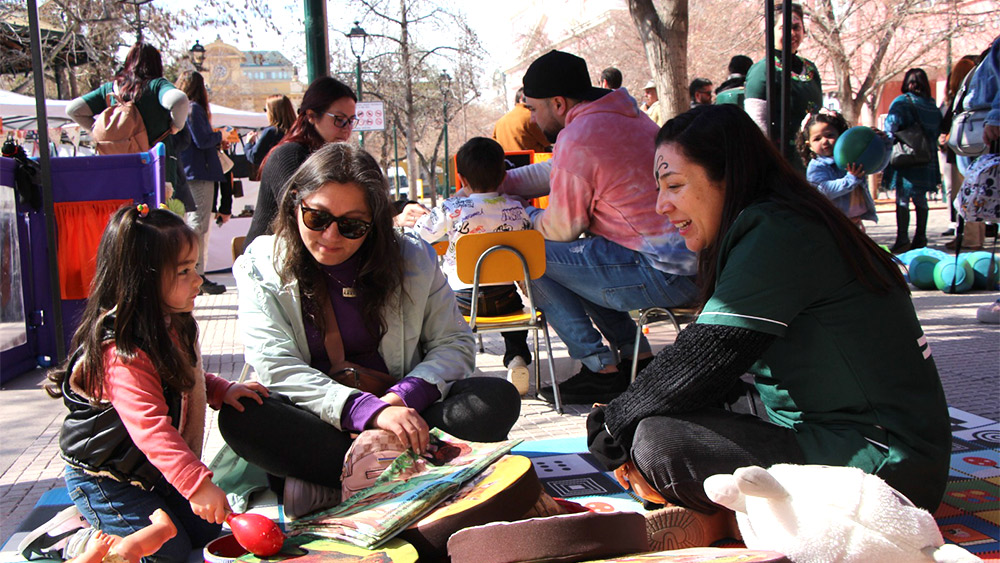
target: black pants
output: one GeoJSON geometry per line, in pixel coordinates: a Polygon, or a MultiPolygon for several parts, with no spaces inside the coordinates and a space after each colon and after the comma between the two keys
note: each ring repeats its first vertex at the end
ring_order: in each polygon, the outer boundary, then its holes
{"type": "MultiPolygon", "coordinates": [[[[310,412],[297,407],[285,396],[272,392],[260,405],[249,399],[240,400],[245,409],[242,413],[227,405],[219,411],[219,426],[222,436],[235,453],[273,475],[280,477],[295,477],[309,482],[332,487],[340,487],[340,478],[345,455],[352,442],[349,432],[339,430],[310,412]]],[[[445,399],[431,405],[421,413],[428,426],[440,429],[453,436],[468,441],[491,442],[504,440],[519,416],[520,397],[513,385],[503,379],[488,377],[472,377],[454,383],[445,399]]]]}
{"type": "MultiPolygon", "coordinates": [[[[481,287],[477,301],[477,314],[488,316],[498,316],[522,312],[524,306],[514,284],[481,287]]],[[[501,333],[505,343],[504,365],[507,366],[514,357],[521,356],[529,365],[533,359],[527,343],[528,331],[523,331],[510,331],[501,333]]],[[[456,298],[459,308],[464,315],[471,315],[471,309],[472,289],[461,289],[455,291],[456,298]]]]}
{"type": "Polygon", "coordinates": [[[709,500],[704,490],[704,480],[714,474],[731,473],[738,468],[753,465],[767,468],[776,463],[802,464],[806,461],[791,429],[779,426],[753,415],[712,408],[708,408],[693,412],[668,416],[656,416],[643,419],[636,429],[630,457],[644,476],[668,501],[707,513],[713,513],[719,506],[709,500]]]}

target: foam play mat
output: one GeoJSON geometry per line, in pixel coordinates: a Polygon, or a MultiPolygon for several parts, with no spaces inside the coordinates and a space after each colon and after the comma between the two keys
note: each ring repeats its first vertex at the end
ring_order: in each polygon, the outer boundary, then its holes
{"type": "MultiPolygon", "coordinates": [[[[1000,562],[1000,423],[950,407],[953,437],[951,468],[946,493],[940,506],[934,515],[947,542],[958,544],[984,560],[1000,562]]],[[[529,457],[544,488],[550,495],[569,499],[598,512],[628,511],[641,513],[645,511],[639,498],[620,487],[610,472],[603,471],[587,450],[585,437],[580,437],[523,442],[510,453],[529,457]]],[[[15,548],[26,533],[45,522],[60,510],[72,504],[64,488],[57,488],[44,494],[28,517],[0,550],[0,563],[24,561],[15,548]]],[[[272,495],[264,495],[255,502],[254,510],[284,525],[283,513],[272,495]]],[[[689,553],[652,560],[673,561],[716,561],[726,553],[704,552],[698,560],[689,553]]],[[[649,557],[636,559],[632,557],[612,561],[650,561],[649,557]]],[[[191,561],[200,561],[200,552],[193,555],[191,561]]]]}

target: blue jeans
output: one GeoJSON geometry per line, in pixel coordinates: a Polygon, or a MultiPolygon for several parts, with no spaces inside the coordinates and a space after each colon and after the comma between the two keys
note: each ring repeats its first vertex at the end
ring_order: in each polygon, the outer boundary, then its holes
{"type": "MultiPolygon", "coordinates": [[[[652,306],[667,307],[684,306],[692,303],[699,293],[692,277],[668,274],[655,269],[644,255],[598,236],[567,242],[546,241],[546,274],[530,283],[536,306],[543,310],[549,323],[567,346],[571,357],[579,360],[589,369],[596,372],[606,366],[616,365],[622,355],[631,357],[635,338],[636,326],[628,311],[652,306]],[[611,350],[602,340],[602,333],[615,350],[611,350]]],[[[650,352],[649,342],[643,336],[640,343],[640,353],[650,352]]]]}
{"type": "Polygon", "coordinates": [[[142,559],[146,563],[185,563],[193,549],[199,549],[218,536],[222,525],[207,522],[194,514],[188,501],[165,479],[150,491],[106,477],[93,476],[67,465],[64,477],[69,494],[77,508],[92,526],[110,534],[124,537],[149,525],[149,515],[158,508],[164,510],[170,517],[177,529],[177,535],[169,541],[154,555],[142,559]]]}

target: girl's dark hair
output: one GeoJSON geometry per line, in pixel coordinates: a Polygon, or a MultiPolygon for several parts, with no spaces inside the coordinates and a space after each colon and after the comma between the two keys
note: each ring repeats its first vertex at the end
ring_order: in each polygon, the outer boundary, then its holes
{"type": "Polygon", "coordinates": [[[117,86],[119,97],[124,101],[138,100],[149,81],[163,76],[163,69],[161,56],[159,51],[151,45],[143,42],[137,42],[130,49],[126,57],[124,65],[114,77],[114,81],[117,86]]]}
{"type": "Polygon", "coordinates": [[[774,202],[826,227],[836,241],[842,257],[861,283],[873,291],[884,293],[896,287],[909,290],[892,255],[882,249],[852,224],[842,212],[792,168],[746,113],[736,105],[712,105],[696,107],[666,122],[656,137],[656,147],[670,143],[683,153],[687,159],[702,167],[712,181],[721,183],[725,190],[720,228],[713,242],[699,253],[699,280],[703,304],[715,290],[719,245],[742,211],[755,203],[774,202]]]}
{"type": "Polygon", "coordinates": [[[274,127],[283,134],[287,132],[293,124],[296,118],[295,111],[291,101],[287,96],[278,94],[268,97],[265,103],[269,124],[274,127]]]}
{"type": "MultiPolygon", "coordinates": [[[[804,21],[804,13],[802,5],[799,3],[794,3],[794,2],[790,4],[790,8],[793,15],[797,15],[800,19],[804,21]]],[[[775,18],[779,18],[783,15],[784,7],[783,3],[777,3],[774,7],[775,18]]]]}
{"type": "Polygon", "coordinates": [[[901,88],[901,94],[912,93],[925,98],[931,98],[931,89],[927,75],[923,69],[919,68],[911,68],[905,73],[901,88]]]}
{"type": "Polygon", "coordinates": [[[832,125],[839,135],[844,133],[850,126],[844,117],[838,112],[827,110],[820,112],[809,114],[804,126],[797,136],[796,143],[797,149],[803,160],[806,164],[816,156],[811,149],[809,144],[810,130],[817,123],[822,123],[832,125]]]}
{"type": "MultiPolygon", "coordinates": [[[[152,209],[142,218],[135,205],[124,205],[112,215],[99,243],[96,261],[96,271],[90,287],[90,292],[79,326],[72,339],[72,347],[83,352],[75,367],[81,376],[73,382],[95,403],[102,400],[105,372],[103,347],[109,341],[115,343],[117,356],[126,363],[135,360],[140,353],[145,353],[164,384],[180,392],[193,387],[196,358],[197,325],[191,313],[171,313],[163,309],[163,283],[169,283],[183,252],[199,242],[197,236],[178,215],[163,209],[152,209]]],[[[47,393],[59,398],[62,380],[70,375],[68,361],[48,375],[47,393]]]]}
{"type": "Polygon", "coordinates": [[[328,143],[312,154],[298,169],[285,186],[279,201],[279,211],[274,223],[275,245],[280,251],[275,252],[275,268],[283,282],[287,284],[297,280],[305,308],[304,312],[317,327],[325,328],[319,304],[328,299],[323,271],[301,240],[298,221],[300,204],[307,197],[329,183],[351,184],[361,189],[372,216],[372,226],[358,251],[360,263],[355,285],[362,301],[362,317],[369,334],[381,339],[387,328],[383,311],[402,284],[403,274],[402,257],[393,226],[394,208],[390,200],[388,183],[376,160],[367,152],[346,143],[328,143]]]}
{"type": "Polygon", "coordinates": [[[209,104],[207,91],[203,76],[199,72],[193,71],[185,71],[179,78],[176,85],[177,88],[184,92],[190,101],[197,103],[204,109],[210,122],[211,120],[211,112],[209,104]]]}
{"type": "MultiPolygon", "coordinates": [[[[341,98],[349,97],[356,102],[358,98],[348,85],[334,78],[326,76],[315,79],[309,86],[297,111],[298,116],[275,147],[291,142],[296,142],[305,145],[311,153],[327,143],[309,120],[310,115],[321,117],[330,105],[341,98]]],[[[260,170],[265,168],[270,151],[261,164],[260,170]]]]}

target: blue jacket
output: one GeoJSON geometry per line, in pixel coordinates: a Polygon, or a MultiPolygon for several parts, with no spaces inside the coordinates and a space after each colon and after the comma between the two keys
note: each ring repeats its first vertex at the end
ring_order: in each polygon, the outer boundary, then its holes
{"type": "MultiPolygon", "coordinates": [[[[981,63],[975,69],[969,86],[969,90],[963,105],[965,109],[989,107],[991,111],[987,112],[986,124],[1000,127],[1000,36],[993,42],[981,63]]],[[[960,172],[965,175],[974,158],[959,156],[958,161],[960,172]]]]}
{"type": "Polygon", "coordinates": [[[847,215],[850,207],[851,191],[860,190],[864,197],[866,211],[859,219],[877,221],[877,216],[873,199],[867,188],[865,176],[857,177],[837,167],[834,158],[830,157],[817,156],[809,162],[807,170],[807,180],[814,185],[839,209],[847,215]]]}
{"type": "Polygon", "coordinates": [[[224,176],[218,154],[219,146],[222,141],[222,132],[213,131],[205,109],[197,103],[192,101],[190,105],[191,110],[187,119],[186,127],[191,136],[191,145],[180,153],[184,167],[186,178],[190,180],[222,181],[224,176]]]}
{"type": "MultiPolygon", "coordinates": [[[[895,134],[916,122],[921,127],[930,147],[936,147],[942,119],[942,115],[933,98],[907,93],[896,97],[891,104],[885,122],[884,129],[891,139],[895,139],[895,134]]],[[[936,190],[941,177],[936,153],[926,165],[903,168],[896,168],[890,164],[883,173],[882,185],[897,192],[897,200],[902,196],[907,197],[914,192],[931,192],[936,190]]]]}

